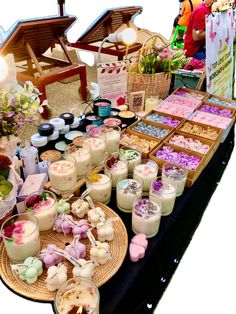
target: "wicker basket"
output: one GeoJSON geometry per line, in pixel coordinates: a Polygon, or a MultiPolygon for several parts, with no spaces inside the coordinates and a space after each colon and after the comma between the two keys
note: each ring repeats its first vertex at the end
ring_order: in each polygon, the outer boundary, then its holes
{"type": "Polygon", "coordinates": [[[142,74],[140,70],[142,57],[150,52],[153,46],[158,39],[166,47],[167,43],[161,35],[155,34],[147,39],[143,44],[139,52],[138,59],[136,65],[131,65],[128,71],[128,75],[127,98],[129,102],[131,92],[144,91],[146,92],[146,97],[155,96],[159,96],[160,99],[164,99],[168,96],[170,88],[171,80],[171,73],[162,72],[153,74],[142,74]],[[135,67],[138,72],[131,72],[135,67]],[[151,45],[150,43],[151,40],[151,45]]]}

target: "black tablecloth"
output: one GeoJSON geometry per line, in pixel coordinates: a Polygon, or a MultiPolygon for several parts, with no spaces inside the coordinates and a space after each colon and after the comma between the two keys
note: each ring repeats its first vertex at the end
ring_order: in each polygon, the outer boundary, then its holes
{"type": "MultiPolygon", "coordinates": [[[[212,195],[217,186],[227,164],[234,147],[234,126],[230,132],[224,143],[219,146],[212,159],[194,184],[191,188],[186,188],[184,194],[178,197],[172,214],[166,217],[162,217],[159,231],[156,236],[148,240],[148,247],[144,258],[136,263],[131,262],[127,253],[125,260],[118,272],[105,284],[99,288],[100,294],[100,314],[111,314],[152,313],[160,298],[168,284],[176,268],[198,225],[212,195]],[[149,304],[152,304],[152,309],[147,308],[149,304]]],[[[129,242],[134,235],[131,229],[131,214],[124,213],[118,210],[115,204],[115,195],[113,195],[111,203],[107,205],[117,212],[124,222],[128,232],[129,242]]]]}

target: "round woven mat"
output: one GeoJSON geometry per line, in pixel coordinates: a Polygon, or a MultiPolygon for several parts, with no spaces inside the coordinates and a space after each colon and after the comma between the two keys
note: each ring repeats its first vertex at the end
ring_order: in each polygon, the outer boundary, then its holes
{"type": "MultiPolygon", "coordinates": [[[[0,275],[7,286],[17,293],[33,300],[52,302],[54,299],[55,292],[48,292],[45,281],[47,275],[47,270],[44,266],[44,271],[35,284],[29,285],[20,279],[16,273],[11,268],[9,259],[7,255],[3,241],[0,242],[0,275]]],[[[121,219],[113,223],[114,229],[114,237],[113,241],[109,242],[110,248],[111,259],[103,265],[96,266],[92,279],[98,288],[99,287],[109,280],[119,269],[122,264],[126,254],[128,245],[128,238],[126,228],[121,219]]],[[[74,239],[72,235],[63,236],[65,235],[53,231],[41,235],[41,247],[43,248],[50,243],[56,244],[59,248],[64,249],[66,243],[70,243],[74,239]]],[[[95,202],[95,205],[101,207],[104,211],[106,215],[106,219],[119,216],[111,209],[107,206],[101,203],[95,202]]],[[[91,246],[88,239],[83,239],[80,241],[86,245],[86,255],[85,259],[89,259],[89,251],[91,246]]],[[[72,277],[72,273],[73,265],[66,260],[63,260],[68,267],[68,279],[72,277]]],[[[97,238],[95,232],[94,234],[95,238],[97,238]]]]}

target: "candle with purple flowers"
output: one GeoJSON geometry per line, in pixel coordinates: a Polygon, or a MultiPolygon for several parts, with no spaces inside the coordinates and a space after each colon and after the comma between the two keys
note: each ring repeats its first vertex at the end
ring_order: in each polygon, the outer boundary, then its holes
{"type": "Polygon", "coordinates": [[[143,233],[148,237],[146,238],[150,238],[156,235],[159,229],[160,221],[161,220],[162,204],[160,200],[151,196],[147,197],[139,198],[138,199],[134,201],[132,213],[132,229],[135,234],[142,233],[143,233]]]}
{"type": "Polygon", "coordinates": [[[176,196],[176,184],[174,181],[170,183],[162,181],[161,177],[158,177],[156,181],[152,181],[149,193],[149,195],[157,198],[161,200],[162,204],[162,216],[166,216],[170,214],[173,210],[175,202],[176,196]]]}
{"type": "Polygon", "coordinates": [[[132,206],[135,199],[141,197],[142,195],[142,183],[140,179],[139,180],[139,181],[132,179],[126,179],[120,178],[122,179],[118,179],[117,186],[116,194],[117,202],[117,206],[121,211],[128,212],[132,213],[132,206]]]}
{"type": "Polygon", "coordinates": [[[174,183],[173,182],[176,184],[177,194],[176,196],[180,196],[183,193],[187,177],[188,171],[187,169],[179,166],[172,163],[168,163],[168,162],[164,164],[162,168],[162,181],[170,183],[174,183]]]}

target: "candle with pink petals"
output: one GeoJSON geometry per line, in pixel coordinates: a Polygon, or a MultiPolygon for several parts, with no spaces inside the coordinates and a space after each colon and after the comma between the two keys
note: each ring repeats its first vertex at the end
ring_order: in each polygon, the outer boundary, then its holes
{"type": "Polygon", "coordinates": [[[141,179],[143,183],[143,192],[147,195],[152,181],[156,179],[158,171],[158,165],[154,162],[150,160],[146,159],[142,159],[140,164],[139,164],[134,167],[133,178],[136,179],[141,179]]]}

